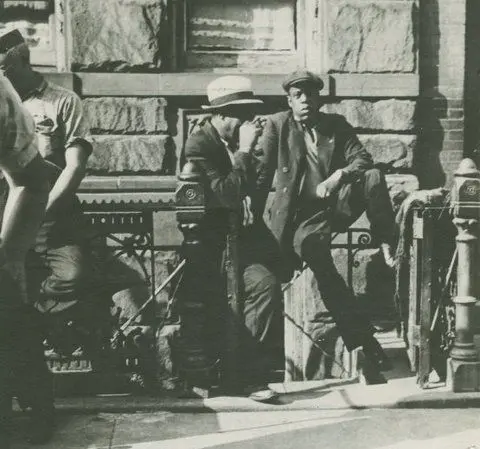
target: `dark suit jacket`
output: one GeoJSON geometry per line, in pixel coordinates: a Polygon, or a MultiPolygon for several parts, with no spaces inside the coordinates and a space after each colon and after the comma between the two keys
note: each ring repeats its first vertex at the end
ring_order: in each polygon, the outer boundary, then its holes
{"type": "MultiPolygon", "coordinates": [[[[274,201],[270,211],[271,228],[284,253],[290,253],[292,245],[293,231],[293,219],[298,206],[298,198],[299,184],[303,173],[302,169],[306,152],[303,132],[295,121],[291,111],[284,111],[268,117],[262,139],[263,157],[257,168],[257,191],[255,195],[255,214],[263,215],[267,198],[276,171],[276,181],[274,201]]],[[[332,150],[328,175],[340,168],[344,169],[347,181],[353,181],[373,165],[372,157],[359,141],[351,125],[341,115],[320,113],[317,129],[321,135],[327,137],[332,144],[332,150]]]]}
{"type": "MultiPolygon", "coordinates": [[[[248,195],[252,197],[256,188],[256,166],[253,162],[253,155],[243,152],[235,152],[233,165],[221,139],[208,119],[195,130],[188,138],[185,145],[185,160],[194,160],[202,169],[204,176],[204,183],[206,187],[207,211],[202,227],[203,239],[212,251],[209,255],[218,254],[224,249],[228,230],[229,212],[236,211],[242,218],[242,200],[248,195]]],[[[243,264],[256,263],[264,263],[275,269],[274,264],[278,263],[278,254],[276,242],[260,216],[253,225],[245,228],[240,227],[239,235],[240,239],[240,259],[243,264]]]]}

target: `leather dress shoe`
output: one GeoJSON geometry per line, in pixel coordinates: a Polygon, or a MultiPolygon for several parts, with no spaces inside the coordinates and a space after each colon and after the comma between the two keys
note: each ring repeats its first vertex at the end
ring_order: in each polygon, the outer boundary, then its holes
{"type": "Polygon", "coordinates": [[[379,372],[392,370],[393,366],[383,350],[379,342],[372,336],[363,345],[363,352],[366,360],[372,364],[379,372]]]}
{"type": "Polygon", "coordinates": [[[266,385],[260,384],[262,385],[254,385],[248,386],[244,389],[244,393],[248,396],[248,398],[256,402],[260,402],[264,403],[273,402],[278,398],[279,394],[272,390],[266,385]]]}

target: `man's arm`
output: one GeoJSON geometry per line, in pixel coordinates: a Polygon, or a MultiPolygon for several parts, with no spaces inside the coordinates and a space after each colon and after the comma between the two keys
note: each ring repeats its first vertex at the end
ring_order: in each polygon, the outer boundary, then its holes
{"type": "Polygon", "coordinates": [[[255,220],[261,219],[264,213],[267,199],[271,188],[278,161],[277,155],[279,143],[279,138],[277,128],[269,117],[266,121],[260,143],[261,153],[255,156],[256,176],[256,184],[255,193],[252,202],[252,207],[255,220]]]}
{"type": "Polygon", "coordinates": [[[92,146],[85,138],[89,133],[88,125],[84,117],[82,107],[81,100],[73,93],[65,98],[60,107],[59,116],[65,128],[65,160],[66,166],[59,176],[50,192],[47,207],[47,211],[51,210],[65,198],[67,198],[76,193],[79,186],[86,173],[86,168],[89,157],[92,151],[92,146]]]}
{"type": "Polygon", "coordinates": [[[45,161],[38,155],[24,167],[18,171],[9,171],[9,167],[0,166],[9,185],[9,192],[5,208],[0,236],[0,265],[2,270],[10,275],[17,286],[20,297],[11,298],[12,300],[27,301],[27,283],[25,269],[25,260],[27,252],[33,243],[44,217],[49,188],[48,178],[45,161]]]}
{"type": "Polygon", "coordinates": [[[201,168],[208,181],[215,198],[222,208],[237,209],[240,205],[243,199],[247,196],[252,177],[251,154],[249,149],[235,152],[231,171],[226,175],[222,175],[219,171],[217,166],[213,160],[213,155],[207,147],[209,144],[201,133],[196,133],[189,136],[185,146],[185,156],[187,160],[194,160],[201,168]]]}
{"type": "Polygon", "coordinates": [[[62,170],[50,192],[47,205],[47,211],[52,210],[56,205],[60,203],[62,199],[67,198],[76,193],[79,186],[86,173],[86,167],[89,155],[81,146],[75,145],[66,149],[65,156],[66,165],[64,170],[62,170]]]}
{"type": "Polygon", "coordinates": [[[8,167],[2,167],[9,186],[9,193],[5,208],[1,232],[1,246],[8,264],[12,262],[23,262],[26,254],[33,242],[44,216],[45,207],[47,200],[49,187],[47,177],[46,165],[41,156],[38,155],[22,169],[17,171],[10,171],[8,167]]]}

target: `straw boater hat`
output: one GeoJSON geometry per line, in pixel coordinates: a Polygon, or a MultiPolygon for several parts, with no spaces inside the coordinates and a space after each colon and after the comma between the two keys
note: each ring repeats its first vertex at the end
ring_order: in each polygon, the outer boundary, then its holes
{"type": "Polygon", "coordinates": [[[202,108],[206,110],[215,110],[234,105],[239,105],[262,104],[263,101],[255,97],[253,91],[251,82],[248,78],[241,76],[222,76],[212,81],[207,87],[207,94],[209,105],[203,105],[202,108]]]}
{"type": "Polygon", "coordinates": [[[16,29],[1,36],[0,37],[0,53],[6,53],[11,49],[21,44],[26,43],[23,37],[19,31],[16,29]]]}

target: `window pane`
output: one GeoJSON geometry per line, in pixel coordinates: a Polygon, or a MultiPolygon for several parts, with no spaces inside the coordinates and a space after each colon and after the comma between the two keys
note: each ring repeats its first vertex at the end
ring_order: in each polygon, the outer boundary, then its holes
{"type": "Polygon", "coordinates": [[[192,50],[231,50],[235,51],[248,50],[255,50],[288,51],[295,50],[295,0],[189,0],[188,5],[187,30],[187,49],[192,50]]]}

